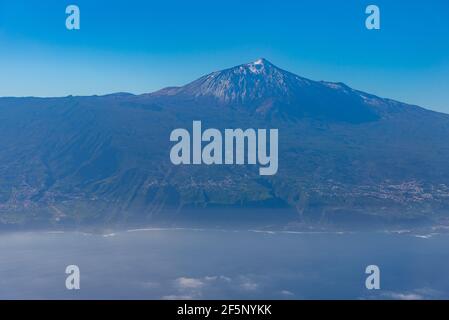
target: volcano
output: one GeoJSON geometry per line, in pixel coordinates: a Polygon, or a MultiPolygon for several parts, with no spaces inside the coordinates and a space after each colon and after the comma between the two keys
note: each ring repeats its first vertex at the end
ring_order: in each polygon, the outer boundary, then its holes
{"type": "Polygon", "coordinates": [[[448,115],[355,90],[342,83],[309,80],[277,67],[265,59],[258,60],[206,75],[182,87],[169,87],[153,93],[138,95],[120,93],[103,96],[47,98],[0,98],[0,226],[5,228],[45,226],[61,226],[163,223],[172,225],[185,224],[217,224],[252,225],[309,223],[350,225],[355,224],[438,223],[447,221],[449,204],[449,121],[448,115]],[[189,128],[193,121],[201,121],[207,128],[246,128],[279,129],[279,161],[277,174],[270,176],[260,176],[256,168],[244,165],[226,166],[175,166],[170,161],[170,132],[176,128],[189,128]]]}
{"type": "Polygon", "coordinates": [[[191,101],[198,103],[204,103],[243,108],[260,115],[269,116],[275,115],[279,116],[301,118],[312,118],[330,121],[363,122],[375,120],[379,117],[372,108],[369,99],[373,97],[351,89],[343,83],[319,82],[310,80],[281,69],[277,67],[265,59],[261,58],[253,62],[234,67],[226,70],[214,72],[182,87],[175,87],[167,88],[150,95],[152,97],[170,97],[184,102],[191,101]]]}

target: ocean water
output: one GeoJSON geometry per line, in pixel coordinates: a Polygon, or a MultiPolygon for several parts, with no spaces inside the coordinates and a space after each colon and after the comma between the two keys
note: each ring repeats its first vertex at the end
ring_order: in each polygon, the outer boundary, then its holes
{"type": "Polygon", "coordinates": [[[420,234],[408,231],[367,233],[363,232],[285,232],[249,230],[245,231],[194,229],[148,229],[118,231],[107,234],[92,234],[80,232],[25,232],[0,234],[0,299],[285,299],[449,299],[449,233],[420,234]],[[374,264],[380,267],[380,290],[368,290],[365,286],[365,267],[374,264]],[[67,265],[77,265],[80,270],[80,290],[67,290],[65,286],[66,275],[65,270],[67,265]]]}

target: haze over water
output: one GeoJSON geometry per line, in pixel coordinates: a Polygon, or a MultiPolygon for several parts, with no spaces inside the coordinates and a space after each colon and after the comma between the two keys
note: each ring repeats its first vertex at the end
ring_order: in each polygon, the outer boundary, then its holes
{"type": "Polygon", "coordinates": [[[360,299],[430,299],[449,298],[449,265],[448,234],[386,233],[301,233],[190,229],[139,229],[106,234],[91,234],[78,232],[52,233],[41,232],[7,233],[0,235],[0,299],[175,299],[313,299],[317,298],[360,299]],[[81,290],[68,292],[65,287],[65,267],[72,264],[78,265],[81,272],[81,290]],[[381,290],[370,291],[365,288],[365,267],[371,264],[377,264],[381,270],[381,290]]]}

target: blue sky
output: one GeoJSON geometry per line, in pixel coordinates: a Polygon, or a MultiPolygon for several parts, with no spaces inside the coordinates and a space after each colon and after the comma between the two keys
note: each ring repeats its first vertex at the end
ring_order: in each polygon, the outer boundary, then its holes
{"type": "Polygon", "coordinates": [[[297,1],[275,0],[255,1],[171,0],[157,1],[53,0],[0,0],[0,96],[55,96],[103,94],[120,91],[139,93],[149,92],[168,86],[185,84],[207,73],[265,57],[276,65],[305,77],[317,80],[340,81],[360,90],[449,113],[449,0],[420,1],[380,0],[333,0],[297,1]],[[68,31],[65,27],[65,7],[70,4],[79,5],[81,12],[81,31],[68,31]],[[370,31],[365,28],[365,9],[368,4],[377,4],[381,10],[381,31],[370,31]]]}

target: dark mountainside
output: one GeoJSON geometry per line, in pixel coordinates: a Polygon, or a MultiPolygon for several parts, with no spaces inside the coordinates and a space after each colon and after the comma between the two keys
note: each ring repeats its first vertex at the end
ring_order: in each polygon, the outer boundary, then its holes
{"type": "Polygon", "coordinates": [[[306,79],[280,69],[263,59],[254,62],[210,74],[182,87],[167,88],[151,94],[137,95],[122,93],[104,96],[49,98],[0,98],[0,224],[5,228],[42,226],[113,225],[162,223],[174,225],[221,224],[252,225],[298,223],[319,223],[323,225],[378,225],[437,223],[445,221],[449,216],[449,116],[355,90],[342,83],[319,82],[306,79]],[[204,128],[279,128],[279,172],[273,176],[259,176],[257,166],[175,166],[170,161],[170,132],[177,127],[191,130],[193,120],[201,120],[204,128]]]}

